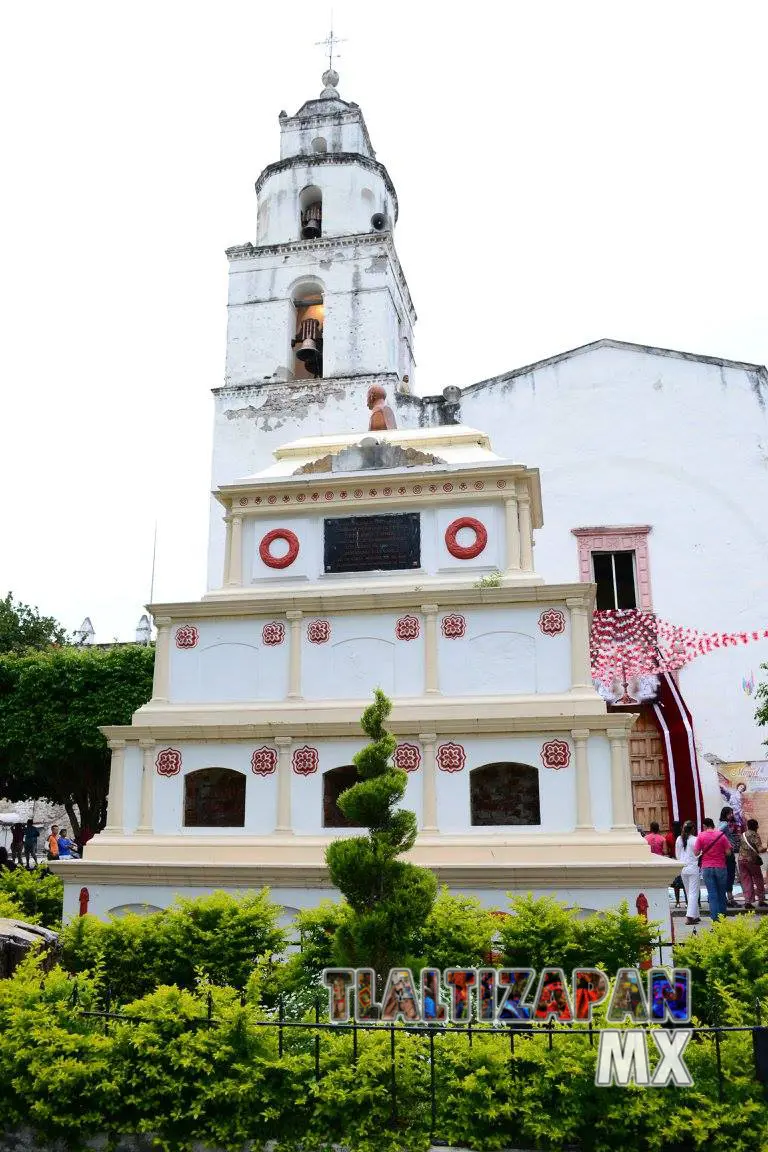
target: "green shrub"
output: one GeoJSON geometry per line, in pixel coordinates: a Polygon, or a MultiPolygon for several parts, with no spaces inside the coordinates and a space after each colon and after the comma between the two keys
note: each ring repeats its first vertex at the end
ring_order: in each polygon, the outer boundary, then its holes
{"type": "Polygon", "coordinates": [[[38,923],[52,929],[57,929],[61,926],[63,901],[63,883],[60,877],[53,875],[43,864],[32,870],[20,867],[12,871],[0,870],[0,896],[5,895],[11,898],[21,911],[20,918],[32,923],[38,923]]]}
{"type": "Polygon", "coordinates": [[[149,993],[162,984],[174,984],[181,988],[193,988],[201,972],[206,972],[214,983],[241,989],[245,987],[259,957],[281,951],[285,943],[285,932],[276,925],[282,908],[270,902],[266,890],[239,899],[221,892],[195,900],[181,900],[168,909],[143,917],[131,915],[104,922],[92,916],[78,917],[66,926],[63,933],[63,964],[71,973],[100,971],[102,981],[117,1001],[130,1000],[149,993]]]}
{"type": "Polygon", "coordinates": [[[562,967],[567,974],[576,966],[601,967],[612,973],[622,966],[636,967],[657,936],[658,925],[639,916],[630,914],[625,901],[617,909],[590,915],[581,921],[561,903],[550,897],[535,898],[530,895],[510,899],[512,915],[504,918],[499,925],[503,954],[503,965],[509,967],[532,967],[538,971],[545,967],[562,967]]]}
{"type": "MultiPolygon", "coordinates": [[[[429,1038],[398,1031],[395,1046],[396,1102],[391,1095],[391,1034],[385,1029],[358,1032],[356,1062],[350,1029],[323,1031],[318,1044],[319,1076],[315,1069],[315,1040],[310,1030],[285,1029],[282,1057],[275,1029],[263,1027],[264,1012],[250,996],[203,981],[193,990],[164,987],[124,1007],[125,1019],[108,1025],[79,1011],[97,1007],[98,984],[89,977],[77,977],[78,1005],[73,1004],[74,980],[60,970],[42,976],[37,960],[28,959],[12,979],[0,982],[0,1021],[5,1071],[0,1080],[0,1109],[6,1131],[27,1122],[50,1141],[60,1137],[72,1151],[97,1132],[155,1134],[155,1148],[185,1152],[197,1143],[237,1152],[252,1140],[257,1148],[274,1139],[283,1152],[342,1144],[353,1152],[424,1152],[430,1143],[429,1038]]],[[[723,1099],[719,1101],[714,1043],[709,1037],[691,1041],[684,1056],[695,1082],[691,1089],[594,1088],[597,1051],[585,1036],[566,1031],[515,1036],[493,1035],[478,1029],[470,1044],[466,1035],[435,1032],[436,1136],[480,1152],[518,1146],[559,1152],[576,1143],[585,1152],[681,1152],[758,1152],[768,1146],[768,1111],[755,1076],[749,1035],[732,1033],[722,1037],[723,1099]]]]}
{"type": "Polygon", "coordinates": [[[754,1023],[756,1000],[762,1003],[764,1020],[768,1011],[768,919],[750,915],[722,919],[713,924],[711,930],[689,938],[676,945],[674,954],[676,966],[691,968],[694,1012],[702,1019],[711,1019],[714,1014],[725,1010],[727,996],[731,1007],[736,1006],[739,1017],[734,1023],[754,1023]]]}
{"type": "Polygon", "coordinates": [[[440,889],[423,929],[420,947],[428,965],[443,970],[449,966],[476,967],[487,963],[499,925],[498,919],[485,909],[477,898],[450,894],[446,886],[440,889]]]}

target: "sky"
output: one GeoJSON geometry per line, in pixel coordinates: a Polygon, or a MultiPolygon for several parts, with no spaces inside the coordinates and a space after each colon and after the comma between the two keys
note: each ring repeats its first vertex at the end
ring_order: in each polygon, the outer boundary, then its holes
{"type": "MultiPolygon", "coordinates": [[[[318,4],[249,2],[33,0],[0,8],[0,138],[4,168],[0,199],[0,586],[74,630],[89,615],[99,640],[131,639],[151,589],[154,531],[157,524],[154,600],[196,599],[204,593],[214,387],[223,383],[228,246],[255,239],[255,178],[279,156],[279,116],[320,93],[330,9],[318,4]]],[[[334,1],[340,95],[361,105],[378,156],[393,177],[401,207],[395,240],[419,317],[415,338],[417,392],[428,394],[468,384],[605,336],[766,365],[768,361],[768,266],[765,47],[768,9],[762,2],[487,2],[464,5],[334,1]]]]}

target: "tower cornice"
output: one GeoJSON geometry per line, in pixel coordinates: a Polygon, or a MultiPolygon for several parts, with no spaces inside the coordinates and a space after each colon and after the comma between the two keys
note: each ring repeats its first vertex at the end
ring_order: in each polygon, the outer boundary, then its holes
{"type": "Polygon", "coordinates": [[[398,200],[394,186],[386,168],[378,161],[355,152],[333,152],[324,153],[300,154],[284,158],[265,167],[255,182],[255,189],[258,196],[266,180],[278,173],[297,167],[308,167],[354,163],[380,175],[392,199],[395,222],[398,217],[398,200]]]}
{"type": "Polygon", "coordinates": [[[384,245],[390,257],[404,300],[414,323],[417,317],[405,276],[396,251],[392,234],[388,232],[353,233],[345,236],[329,236],[308,240],[298,240],[266,245],[255,245],[250,242],[227,248],[225,254],[230,262],[250,259],[265,254],[287,254],[305,251],[332,250],[342,247],[376,246],[384,245]]]}

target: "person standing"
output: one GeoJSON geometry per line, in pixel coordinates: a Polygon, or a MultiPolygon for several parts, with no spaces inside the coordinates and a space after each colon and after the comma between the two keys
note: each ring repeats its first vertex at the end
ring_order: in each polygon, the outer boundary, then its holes
{"type": "Polygon", "coordinates": [[[693,821],[689,820],[684,823],[682,830],[675,843],[675,856],[682,866],[680,874],[686,895],[687,905],[686,924],[695,924],[700,922],[699,908],[700,892],[700,873],[698,859],[694,849],[695,835],[695,826],[693,821]]]}
{"type": "Polygon", "coordinates": [[[733,894],[733,888],[736,877],[736,869],[737,855],[739,850],[740,834],[734,814],[733,807],[726,806],[721,809],[719,828],[727,838],[732,852],[727,858],[727,886],[726,897],[727,905],[734,907],[738,906],[733,894]]]}
{"type": "Polygon", "coordinates": [[[38,841],[41,829],[37,827],[33,824],[32,818],[29,818],[24,829],[24,836],[23,841],[26,866],[29,870],[30,864],[30,855],[34,861],[36,867],[38,863],[37,850],[38,841]]]}
{"type": "Polygon", "coordinates": [[[47,858],[50,860],[57,860],[59,856],[58,834],[60,829],[55,824],[51,826],[51,831],[47,839],[47,858]]]}
{"type": "Polygon", "coordinates": [[[22,855],[24,844],[24,825],[20,822],[12,825],[11,844],[11,859],[20,866],[22,863],[22,855]]]}
{"type": "Polygon", "coordinates": [[[746,824],[746,832],[742,834],[739,847],[739,864],[741,880],[745,900],[744,907],[749,910],[755,908],[755,895],[759,907],[766,907],[765,888],[762,870],[763,862],[759,852],[768,850],[760,841],[758,820],[749,819],[746,824]]]}
{"type": "Polygon", "coordinates": [[[726,915],[727,903],[726,897],[727,885],[727,860],[731,850],[730,844],[725,832],[721,829],[715,829],[714,822],[711,818],[704,818],[702,830],[694,842],[694,853],[701,858],[701,874],[707,890],[710,915],[713,922],[726,915]]]}
{"type": "Polygon", "coordinates": [[[665,839],[660,833],[660,828],[658,823],[654,821],[650,823],[650,830],[644,837],[649,846],[652,854],[665,855],[665,839]]]}

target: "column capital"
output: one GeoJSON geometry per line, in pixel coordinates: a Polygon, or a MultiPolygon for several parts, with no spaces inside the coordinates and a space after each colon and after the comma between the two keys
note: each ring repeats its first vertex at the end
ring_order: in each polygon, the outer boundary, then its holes
{"type": "Polygon", "coordinates": [[[273,738],[275,743],[279,748],[285,747],[289,747],[293,742],[293,736],[276,736],[273,738]]]}
{"type": "Polygon", "coordinates": [[[108,742],[108,746],[111,751],[120,751],[125,749],[126,745],[126,740],[120,739],[109,739],[108,742]]]}
{"type": "Polygon", "coordinates": [[[606,735],[610,741],[627,741],[629,736],[629,731],[625,728],[606,728],[606,735]]]}
{"type": "Polygon", "coordinates": [[[290,621],[297,621],[301,620],[304,616],[304,612],[301,610],[288,610],[285,614],[287,619],[290,621]]]}
{"type": "Polygon", "coordinates": [[[155,626],[158,628],[164,627],[169,627],[173,621],[171,617],[167,616],[163,616],[157,617],[157,615],[154,619],[155,626]]]}
{"type": "Polygon", "coordinates": [[[517,492],[516,498],[519,503],[524,504],[530,504],[530,493],[525,489],[517,492]]]}
{"type": "Polygon", "coordinates": [[[572,611],[581,611],[585,613],[588,611],[587,605],[583,599],[580,598],[568,597],[565,602],[567,607],[572,611]]]}
{"type": "Polygon", "coordinates": [[[418,736],[419,741],[425,744],[435,743],[438,737],[436,733],[419,733],[418,736]]]}
{"type": "Polygon", "coordinates": [[[223,522],[228,525],[231,524],[232,518],[231,514],[228,511],[222,518],[223,522]]]}
{"type": "Polygon", "coordinates": [[[139,738],[139,747],[143,750],[147,750],[155,748],[156,743],[154,739],[144,738],[139,738]]]}
{"type": "Polygon", "coordinates": [[[590,735],[590,729],[572,729],[571,734],[572,738],[577,741],[584,740],[588,739],[590,735]]]}
{"type": "Polygon", "coordinates": [[[426,615],[433,615],[438,613],[439,607],[437,604],[423,604],[420,606],[422,612],[426,615]]]}

